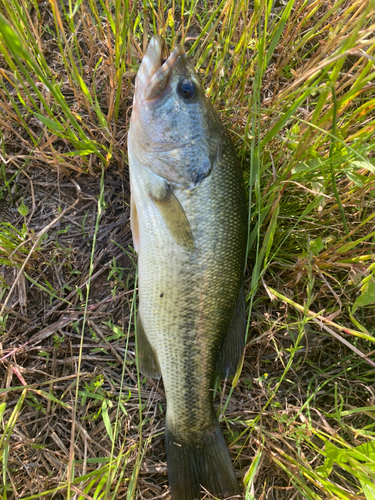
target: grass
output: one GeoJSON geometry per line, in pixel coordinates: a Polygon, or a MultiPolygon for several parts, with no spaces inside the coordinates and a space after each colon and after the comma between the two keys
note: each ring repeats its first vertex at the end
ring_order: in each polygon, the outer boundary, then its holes
{"type": "Polygon", "coordinates": [[[0,35],[1,212],[0,231],[0,320],[3,370],[0,411],[1,499],[97,499],[168,498],[163,438],[165,403],[162,384],[142,378],[136,370],[133,320],[136,294],[136,263],[129,226],[129,191],[126,142],[136,72],[151,33],[164,34],[170,47],[183,38],[205,87],[233,137],[243,169],[249,200],[249,237],[246,282],[248,313],[247,349],[235,380],[218,385],[216,399],[223,429],[246,499],[375,499],[374,385],[375,295],[375,136],[375,2],[371,0],[256,2],[226,0],[179,2],[79,1],[43,3],[23,0],[1,0],[0,35]]]}

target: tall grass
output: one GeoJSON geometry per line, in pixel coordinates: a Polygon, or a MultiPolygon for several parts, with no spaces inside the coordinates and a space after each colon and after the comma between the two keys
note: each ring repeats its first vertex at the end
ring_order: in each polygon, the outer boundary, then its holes
{"type": "MultiPolygon", "coordinates": [[[[80,1],[40,3],[23,0],[0,1],[0,114],[1,132],[0,199],[3,209],[15,206],[21,218],[0,220],[0,261],[3,271],[1,329],[8,381],[3,386],[1,455],[2,459],[1,498],[128,498],[165,494],[165,470],[152,453],[162,434],[162,406],[156,396],[162,389],[141,378],[133,365],[135,289],[135,265],[131,248],[125,248],[130,263],[127,277],[112,259],[108,285],[115,301],[119,289],[127,301],[128,313],[123,329],[107,318],[89,319],[91,287],[102,250],[97,241],[107,206],[104,195],[106,171],[128,163],[124,142],[132,100],[134,77],[151,33],[163,33],[170,47],[182,41],[222,119],[231,132],[243,169],[249,204],[249,234],[246,279],[248,312],[247,347],[242,365],[233,381],[219,386],[220,415],[247,500],[273,498],[276,490],[282,498],[375,499],[374,390],[375,290],[374,225],[375,167],[374,115],[375,1],[367,0],[256,2],[227,0],[179,2],[80,1]],[[13,314],[25,310],[12,307],[23,285],[31,285],[48,299],[52,313],[67,311],[56,321],[62,323],[70,313],[69,334],[79,335],[78,358],[71,386],[61,391],[53,389],[56,377],[43,376],[30,385],[21,373],[22,352],[14,348],[13,314]],[[33,207],[25,211],[20,177],[37,168],[79,182],[87,176],[96,188],[97,199],[77,190],[78,200],[91,200],[95,206],[90,258],[80,272],[74,267],[69,246],[62,248],[45,236],[62,219],[60,205],[54,206],[55,218],[41,230],[33,207]],[[28,473],[15,470],[23,419],[31,409],[42,413],[56,411],[63,426],[68,418],[70,434],[57,446],[59,469],[52,459],[28,485],[28,473]],[[118,363],[118,345],[125,345],[119,393],[102,366],[93,376],[80,368],[89,336],[99,337],[118,363]],[[70,266],[69,294],[40,273],[41,266],[70,266]],[[87,421],[100,424],[106,445],[96,449],[85,427],[87,421]],[[17,286],[10,283],[9,272],[16,276],[17,286]]],[[[22,444],[23,457],[48,456],[49,439],[36,434],[22,444]]],[[[39,356],[56,358],[62,339],[57,335],[39,356]]],[[[38,333],[48,335],[58,327],[51,320],[38,333]]],[[[25,369],[35,370],[33,358],[26,358],[25,369]]]]}

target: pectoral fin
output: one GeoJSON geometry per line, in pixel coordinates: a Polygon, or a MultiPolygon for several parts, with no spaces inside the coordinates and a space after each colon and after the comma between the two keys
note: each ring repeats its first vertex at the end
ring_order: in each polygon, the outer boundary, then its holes
{"type": "Polygon", "coordinates": [[[160,369],[156,354],[148,340],[142,324],[142,322],[139,313],[138,313],[136,321],[137,331],[137,359],[140,372],[145,376],[149,378],[154,378],[159,379],[161,375],[160,369]]]}
{"type": "Polygon", "coordinates": [[[155,204],[158,208],[170,233],[178,245],[187,249],[194,249],[194,239],[189,221],[183,208],[179,201],[171,189],[166,185],[158,186],[158,189],[151,193],[151,196],[155,204]]]}
{"type": "Polygon", "coordinates": [[[226,378],[234,376],[236,372],[240,358],[243,352],[246,329],[245,300],[243,288],[242,286],[240,292],[228,331],[221,348],[219,350],[216,368],[220,378],[226,378]]]}
{"type": "Polygon", "coordinates": [[[130,203],[130,224],[132,232],[133,240],[133,244],[134,248],[137,253],[139,252],[139,229],[138,216],[136,206],[134,199],[134,198],[131,194],[130,203]]]}

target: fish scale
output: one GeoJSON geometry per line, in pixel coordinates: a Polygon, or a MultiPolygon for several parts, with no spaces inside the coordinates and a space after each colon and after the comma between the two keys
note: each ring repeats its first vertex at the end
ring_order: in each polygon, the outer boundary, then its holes
{"type": "Polygon", "coordinates": [[[196,398],[200,399],[199,414],[196,424],[197,429],[205,428],[212,406],[211,389],[217,351],[220,339],[218,332],[226,333],[238,295],[243,273],[243,249],[231,246],[231,240],[243,236],[243,223],[239,214],[233,218],[233,205],[241,197],[234,169],[228,168],[229,159],[225,158],[201,184],[197,189],[188,194],[182,193],[177,194],[191,225],[196,242],[196,249],[192,252],[181,249],[170,235],[155,205],[148,198],[147,188],[144,182],[137,182],[137,174],[134,180],[132,170],[132,192],[137,200],[145,200],[137,203],[141,242],[139,254],[139,312],[148,338],[157,355],[161,370],[168,403],[168,420],[179,422],[180,430],[193,428],[192,415],[196,414],[196,398]],[[223,174],[224,170],[227,190],[223,196],[215,189],[217,181],[222,182],[223,174]],[[210,205],[200,203],[201,198],[211,200],[210,205]],[[201,370],[202,363],[209,368],[201,370]],[[188,383],[189,379],[195,383],[188,383]]]}
{"type": "MultiPolygon", "coordinates": [[[[230,326],[239,324],[234,311],[245,309],[235,306],[244,299],[242,291],[247,229],[246,205],[242,177],[234,149],[211,104],[200,87],[197,102],[185,104],[176,93],[178,82],[187,75],[197,83],[197,76],[185,55],[178,55],[176,62],[168,67],[169,74],[160,97],[153,97],[152,102],[142,99],[142,92],[152,84],[152,77],[161,66],[160,59],[154,73],[147,66],[160,51],[161,38],[155,38],[151,43],[137,78],[135,102],[128,140],[132,202],[132,228],[138,251],[139,301],[139,336],[138,349],[142,359],[153,359],[163,379],[167,402],[166,438],[169,481],[173,500],[193,500],[199,497],[200,485],[219,496],[238,494],[239,490],[227,449],[213,409],[213,385],[219,349],[229,336],[228,346],[243,342],[244,318],[240,318],[242,331],[236,333],[239,338],[231,339],[230,326]],[[181,183],[196,184],[187,189],[181,183]],[[184,150],[192,163],[186,161],[184,150]]],[[[232,365],[238,362],[238,350],[232,365]]],[[[158,93],[152,88],[151,96],[158,93]]]]}

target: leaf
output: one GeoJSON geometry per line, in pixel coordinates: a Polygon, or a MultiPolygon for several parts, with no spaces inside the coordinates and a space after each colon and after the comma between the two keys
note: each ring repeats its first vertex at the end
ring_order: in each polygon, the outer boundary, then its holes
{"type": "Polygon", "coordinates": [[[362,161],[354,160],[356,161],[352,161],[351,164],[353,166],[357,169],[365,169],[371,172],[371,173],[375,173],[375,166],[371,163],[368,161],[362,161]]]}
{"type": "MultiPolygon", "coordinates": [[[[103,400],[103,396],[90,391],[83,390],[78,392],[78,394],[82,397],[84,401],[88,398],[95,399],[100,401],[103,400]]],[[[83,402],[82,404],[84,404],[83,402]]]]}
{"type": "Polygon", "coordinates": [[[355,241],[351,241],[345,244],[335,251],[339,254],[347,252],[361,243],[375,236],[375,231],[355,241]]]}
{"type": "Polygon", "coordinates": [[[22,406],[25,398],[28,393],[28,389],[24,389],[15,406],[10,416],[6,422],[5,429],[2,429],[2,433],[0,436],[0,450],[4,446],[9,439],[17,422],[17,419],[21,411],[22,406]]]}
{"type": "Polygon", "coordinates": [[[70,14],[70,19],[73,19],[80,6],[82,2],[82,0],[78,0],[75,6],[71,15],[70,14]]]}
{"type": "Polygon", "coordinates": [[[329,441],[325,441],[325,449],[324,449],[326,457],[335,462],[339,464],[346,461],[346,458],[342,456],[342,454],[345,450],[337,447],[330,442],[329,441]]]}
{"type": "Polygon", "coordinates": [[[292,174],[298,173],[299,172],[303,172],[307,174],[307,173],[316,171],[321,168],[323,163],[319,158],[314,158],[307,161],[297,164],[292,170],[292,174]]]}
{"type": "Polygon", "coordinates": [[[326,458],[323,465],[319,466],[315,469],[315,472],[320,476],[326,478],[328,478],[332,470],[334,463],[334,461],[330,458],[326,458]]]}
{"type": "Polygon", "coordinates": [[[105,115],[101,112],[99,101],[98,101],[96,93],[95,94],[95,102],[96,106],[95,107],[95,111],[97,115],[99,121],[102,127],[108,130],[108,124],[105,115]]]}
{"type": "Polygon", "coordinates": [[[33,444],[33,443],[29,446],[32,446],[30,447],[37,450],[42,449],[44,449],[48,446],[45,444],[33,444]]]}
{"type": "Polygon", "coordinates": [[[254,481],[257,473],[259,469],[260,461],[262,454],[262,448],[258,448],[258,450],[254,458],[252,463],[244,477],[243,481],[246,487],[246,498],[250,500],[255,500],[255,498],[250,492],[250,491],[254,486],[254,481]]]}
{"type": "Polygon", "coordinates": [[[7,475],[8,463],[9,447],[9,443],[5,441],[4,446],[2,452],[2,458],[3,478],[3,484],[6,485],[7,483],[7,475]]]}
{"type": "Polygon", "coordinates": [[[88,99],[91,105],[93,105],[92,97],[86,84],[80,75],[78,73],[78,79],[82,90],[85,95],[88,99]]]}
{"type": "Polygon", "coordinates": [[[369,441],[367,442],[362,444],[351,450],[349,450],[348,454],[354,457],[359,460],[363,461],[364,459],[363,455],[374,462],[373,464],[369,463],[366,463],[366,466],[374,470],[375,472],[375,442],[373,441],[369,441]]]}
{"type": "Polygon", "coordinates": [[[280,206],[281,205],[277,205],[276,209],[272,215],[272,218],[267,230],[265,241],[266,245],[263,244],[261,251],[261,254],[265,245],[264,260],[264,265],[266,265],[272,246],[275,232],[276,232],[277,225],[280,206]]]}
{"type": "Polygon", "coordinates": [[[130,479],[128,488],[127,493],[126,500],[133,500],[134,498],[136,487],[137,479],[140,467],[141,459],[140,455],[138,454],[136,458],[136,462],[134,467],[133,470],[132,475],[130,479]]]}
{"type": "Polygon", "coordinates": [[[34,112],[34,115],[46,126],[50,129],[56,132],[62,132],[65,130],[64,129],[61,125],[61,124],[56,121],[50,119],[38,113],[34,112]]]}
{"type": "Polygon", "coordinates": [[[4,413],[6,409],[6,404],[5,402],[0,404],[0,421],[1,423],[2,419],[4,413]]]}
{"type": "Polygon", "coordinates": [[[305,100],[307,96],[311,93],[310,89],[304,92],[302,96],[295,100],[293,104],[290,107],[275,124],[272,128],[266,135],[263,139],[260,144],[260,149],[264,148],[273,138],[281,129],[287,122],[299,107],[305,100]]]}
{"type": "Polygon", "coordinates": [[[352,310],[352,314],[360,307],[364,307],[371,304],[375,303],[375,280],[373,279],[372,279],[364,285],[363,286],[361,290],[361,294],[356,300],[353,306],[352,310]]]}
{"type": "Polygon", "coordinates": [[[12,29],[10,25],[4,17],[0,13],[0,32],[3,38],[6,45],[12,53],[17,55],[24,59],[28,59],[28,55],[25,50],[17,33],[12,29]]]}
{"type": "Polygon", "coordinates": [[[102,405],[102,416],[105,427],[112,443],[113,443],[113,433],[109,416],[108,411],[108,405],[106,400],[104,398],[102,405]]]}
{"type": "Polygon", "coordinates": [[[98,500],[101,498],[103,498],[103,493],[104,495],[105,491],[103,491],[108,480],[109,474],[108,470],[107,470],[100,479],[93,496],[93,500],[98,500]]]}
{"type": "Polygon", "coordinates": [[[370,471],[375,471],[375,442],[367,442],[355,448],[339,448],[328,441],[324,440],[325,444],[324,451],[324,455],[327,457],[323,466],[317,467],[316,471],[322,478],[322,483],[324,478],[328,476],[332,469],[334,462],[355,476],[359,481],[366,496],[366,500],[373,500],[375,497],[375,487],[374,478],[370,471]]]}
{"type": "Polygon", "coordinates": [[[366,484],[361,480],[360,479],[360,483],[362,487],[364,493],[366,497],[366,500],[374,500],[375,496],[375,486],[373,486],[366,484]]]}
{"type": "Polygon", "coordinates": [[[310,248],[313,254],[313,255],[318,256],[320,253],[325,247],[326,246],[321,237],[319,237],[315,239],[310,241],[310,248]]]}
{"type": "Polygon", "coordinates": [[[68,409],[72,409],[73,408],[69,405],[61,401],[51,394],[43,390],[39,390],[33,389],[33,393],[34,392],[42,397],[43,397],[68,409]]]}
{"type": "Polygon", "coordinates": [[[22,200],[21,204],[18,208],[18,212],[24,217],[28,215],[29,210],[28,208],[24,203],[23,197],[22,200]]]}
{"type": "MultiPolygon", "coordinates": [[[[80,156],[84,156],[95,153],[95,151],[94,146],[93,148],[87,149],[76,150],[65,153],[64,152],[62,156],[69,157],[80,156]]],[[[87,144],[86,145],[87,147],[87,144]]]]}
{"type": "Polygon", "coordinates": [[[347,178],[351,181],[358,187],[363,187],[368,179],[366,176],[358,174],[358,173],[348,171],[346,174],[347,178]]]}
{"type": "Polygon", "coordinates": [[[275,50],[283,31],[285,25],[289,19],[291,10],[294,4],[294,0],[290,0],[282,12],[282,16],[280,20],[277,24],[277,28],[273,37],[269,45],[267,52],[267,64],[268,64],[275,50]]]}

